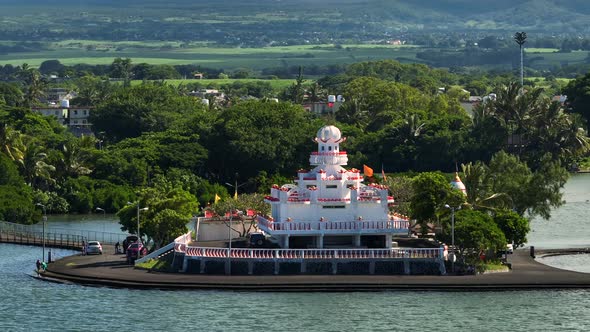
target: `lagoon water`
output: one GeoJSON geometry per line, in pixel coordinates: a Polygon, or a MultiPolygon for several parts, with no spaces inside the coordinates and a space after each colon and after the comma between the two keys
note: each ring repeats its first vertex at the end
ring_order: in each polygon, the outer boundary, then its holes
{"type": "MultiPolygon", "coordinates": [[[[187,330],[210,331],[496,331],[590,331],[590,290],[520,291],[494,292],[413,292],[335,293],[267,293],[212,291],[173,291],[117,289],[48,283],[31,278],[35,261],[40,255],[40,248],[36,247],[0,244],[0,331],[183,331],[187,330]]],[[[590,194],[590,175],[576,175],[567,184],[565,197],[566,205],[554,211],[551,221],[533,220],[529,243],[539,248],[590,247],[590,221],[588,217],[590,194]]],[[[49,228],[69,228],[74,231],[89,231],[121,233],[114,217],[101,215],[68,221],[58,217],[49,219],[49,228]]],[[[542,262],[561,268],[590,272],[590,259],[587,254],[546,258],[542,262]]],[[[58,258],[74,253],[66,250],[54,250],[53,255],[58,258]]]]}

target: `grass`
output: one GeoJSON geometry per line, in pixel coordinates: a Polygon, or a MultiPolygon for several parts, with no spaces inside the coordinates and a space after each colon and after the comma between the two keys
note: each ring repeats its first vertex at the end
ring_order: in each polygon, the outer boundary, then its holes
{"type": "Polygon", "coordinates": [[[503,264],[499,263],[485,263],[487,264],[483,264],[483,269],[484,267],[485,271],[499,271],[506,270],[507,268],[507,266],[503,264]]]}
{"type": "Polygon", "coordinates": [[[396,46],[390,45],[343,45],[339,48],[332,45],[305,45],[250,48],[228,47],[208,47],[202,43],[192,43],[180,47],[180,43],[170,42],[107,42],[80,40],[67,40],[54,43],[46,50],[38,52],[4,54],[0,56],[0,64],[20,65],[25,62],[32,66],[39,66],[43,61],[51,59],[59,59],[63,64],[70,65],[82,63],[94,65],[99,64],[109,64],[117,57],[130,57],[134,63],[167,64],[199,64],[207,67],[222,68],[229,70],[244,67],[256,69],[272,67],[283,67],[287,66],[340,64],[382,59],[397,59],[403,62],[416,61],[416,53],[421,49],[413,46],[403,45],[396,46]]]}
{"type": "Polygon", "coordinates": [[[524,49],[526,53],[549,53],[558,52],[559,50],[560,49],[552,48],[526,48],[524,49]]]}
{"type": "Polygon", "coordinates": [[[570,52],[543,53],[537,54],[528,54],[528,65],[525,57],[525,66],[532,66],[539,69],[549,69],[553,67],[559,66],[579,64],[585,63],[585,61],[588,56],[589,52],[587,51],[574,51],[570,52]]]}
{"type": "MultiPolygon", "coordinates": [[[[217,47],[204,42],[194,42],[186,43],[175,41],[122,41],[118,42],[85,40],[65,40],[46,44],[47,49],[37,52],[10,53],[0,55],[0,65],[8,64],[19,65],[26,63],[32,66],[39,66],[44,60],[59,59],[63,64],[70,65],[83,63],[92,65],[103,64],[110,64],[115,57],[131,58],[135,64],[141,63],[178,65],[183,64],[195,64],[213,68],[222,68],[229,71],[241,68],[250,68],[256,70],[263,68],[339,64],[344,64],[385,59],[393,59],[406,63],[410,62],[425,63],[416,57],[417,53],[429,49],[412,45],[348,44],[341,45],[327,44],[260,47],[256,48],[226,47],[217,47]]],[[[528,48],[526,52],[525,65],[538,69],[549,69],[565,65],[585,64],[589,51],[559,52],[555,49],[543,48],[528,48]]]]}
{"type": "Polygon", "coordinates": [[[142,263],[136,264],[136,267],[143,269],[149,270],[162,271],[166,271],[170,268],[170,264],[167,261],[151,259],[147,261],[142,263]]]}

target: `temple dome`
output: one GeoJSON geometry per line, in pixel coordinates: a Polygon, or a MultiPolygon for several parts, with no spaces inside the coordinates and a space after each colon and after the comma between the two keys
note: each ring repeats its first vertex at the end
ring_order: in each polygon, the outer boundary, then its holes
{"type": "Polygon", "coordinates": [[[330,140],[334,142],[340,140],[341,138],[341,132],[337,127],[330,125],[322,127],[318,130],[317,135],[317,139],[326,142],[330,141],[330,140]]]}
{"type": "Polygon", "coordinates": [[[459,190],[464,194],[466,195],[466,187],[459,177],[458,172],[455,173],[455,178],[451,183],[451,185],[455,188],[459,190]]]}

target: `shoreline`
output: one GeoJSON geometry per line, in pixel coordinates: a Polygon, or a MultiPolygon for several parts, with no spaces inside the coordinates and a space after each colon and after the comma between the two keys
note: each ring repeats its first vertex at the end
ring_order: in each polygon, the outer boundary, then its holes
{"type": "MultiPolygon", "coordinates": [[[[590,274],[559,269],[548,266],[534,260],[526,250],[517,250],[508,258],[513,269],[508,272],[464,276],[448,275],[441,276],[419,275],[410,276],[404,275],[289,275],[275,276],[271,275],[243,276],[211,275],[157,272],[136,268],[125,263],[124,255],[106,254],[115,251],[107,246],[104,255],[90,256],[75,255],[66,257],[49,264],[47,270],[34,277],[47,282],[70,283],[90,286],[143,289],[188,290],[206,290],[308,292],[377,291],[500,291],[550,289],[590,289],[590,274]]],[[[580,252],[580,249],[537,250],[539,257],[554,252],[558,254],[566,254],[570,251],[580,252]]],[[[587,247],[583,253],[590,253],[587,247]]]]}

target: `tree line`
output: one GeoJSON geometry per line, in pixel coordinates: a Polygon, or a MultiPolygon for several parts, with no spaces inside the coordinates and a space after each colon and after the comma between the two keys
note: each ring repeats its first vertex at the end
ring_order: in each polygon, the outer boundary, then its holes
{"type": "MultiPolygon", "coordinates": [[[[560,190],[568,177],[565,167],[586,156],[589,146],[585,128],[584,93],[587,79],[571,82],[573,105],[564,105],[553,101],[543,90],[529,87],[522,89],[516,82],[489,87],[496,95],[480,102],[469,115],[460,105],[464,90],[451,85],[454,74],[420,65],[403,65],[393,61],[352,64],[344,74],[326,77],[309,86],[299,81],[283,93],[292,100],[276,102],[269,99],[245,100],[235,97],[224,104],[205,105],[181,88],[161,83],[146,83],[136,86],[126,86],[90,77],[80,81],[78,97],[95,107],[90,116],[96,136],[75,137],[53,119],[34,113],[18,100],[31,91],[36,73],[32,70],[18,84],[0,84],[0,175],[0,219],[25,223],[41,218],[35,203],[41,203],[52,213],[89,213],[100,207],[110,212],[120,212],[124,230],[134,231],[134,215],[127,201],[150,207],[143,232],[155,242],[168,241],[181,231],[191,215],[215,202],[216,195],[226,201],[230,196],[224,183],[238,181],[246,193],[266,193],[273,183],[288,183],[297,169],[308,167],[308,155],[314,148],[312,136],[323,124],[335,124],[349,139],[344,147],[349,151],[349,166],[359,168],[364,164],[384,167],[385,172],[399,174],[389,185],[399,204],[399,209],[425,225],[448,223],[449,212],[443,205],[451,204],[489,216],[513,213],[520,217],[540,216],[549,218],[551,208],[562,204],[560,190]],[[330,92],[341,94],[347,99],[338,112],[319,115],[311,114],[292,101],[330,92]],[[453,172],[457,165],[463,165],[461,174],[468,188],[468,195],[463,201],[450,189],[449,178],[434,171],[453,172]],[[448,83],[444,92],[435,87],[448,83]]],[[[504,231],[504,237],[519,243],[521,238],[504,231]]]]}

